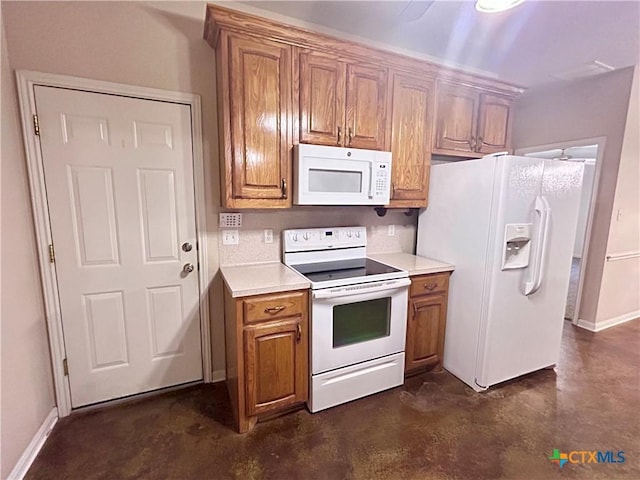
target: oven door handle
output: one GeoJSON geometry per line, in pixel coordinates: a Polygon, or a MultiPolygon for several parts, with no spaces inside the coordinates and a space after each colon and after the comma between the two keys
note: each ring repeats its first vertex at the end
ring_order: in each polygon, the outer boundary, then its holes
{"type": "Polygon", "coordinates": [[[313,291],[313,299],[325,299],[342,297],[365,294],[399,289],[410,285],[411,281],[407,278],[378,282],[373,282],[369,284],[360,284],[342,287],[329,288],[315,291],[313,291]]]}

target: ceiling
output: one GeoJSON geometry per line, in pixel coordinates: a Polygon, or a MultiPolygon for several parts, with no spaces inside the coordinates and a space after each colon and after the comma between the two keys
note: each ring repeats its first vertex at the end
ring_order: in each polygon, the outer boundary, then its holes
{"type": "Polygon", "coordinates": [[[640,1],[556,1],[528,0],[512,10],[495,14],[478,13],[475,9],[473,1],[440,1],[428,2],[402,0],[393,1],[245,1],[240,3],[315,24],[380,44],[386,44],[446,63],[486,72],[497,78],[527,87],[543,84],[556,80],[552,75],[573,74],[595,61],[599,61],[616,69],[640,63],[640,1]]]}

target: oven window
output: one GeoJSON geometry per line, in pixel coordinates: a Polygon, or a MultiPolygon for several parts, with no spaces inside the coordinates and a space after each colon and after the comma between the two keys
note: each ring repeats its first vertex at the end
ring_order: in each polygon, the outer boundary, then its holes
{"type": "Polygon", "coordinates": [[[310,168],[308,172],[308,180],[309,192],[317,192],[358,193],[362,193],[362,172],[358,171],[336,170],[330,170],[310,168]]]}
{"type": "Polygon", "coordinates": [[[390,336],[390,319],[391,297],[377,299],[341,305],[333,306],[333,347],[335,348],[390,336]]]}

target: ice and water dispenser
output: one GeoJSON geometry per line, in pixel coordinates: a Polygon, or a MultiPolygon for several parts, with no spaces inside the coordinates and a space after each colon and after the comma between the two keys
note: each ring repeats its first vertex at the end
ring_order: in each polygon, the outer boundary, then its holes
{"type": "Polygon", "coordinates": [[[524,268],[528,266],[529,262],[532,224],[528,223],[522,224],[507,224],[505,227],[505,235],[503,247],[503,253],[502,270],[524,268]]]}

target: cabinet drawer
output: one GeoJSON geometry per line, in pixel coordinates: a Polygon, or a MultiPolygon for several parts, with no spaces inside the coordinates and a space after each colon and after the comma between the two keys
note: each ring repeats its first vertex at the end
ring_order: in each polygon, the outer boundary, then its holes
{"type": "Polygon", "coordinates": [[[305,292],[295,292],[282,294],[266,295],[250,298],[243,300],[243,313],[244,323],[250,323],[300,315],[306,310],[305,302],[306,296],[305,292]]]}
{"type": "Polygon", "coordinates": [[[410,293],[410,297],[425,295],[436,293],[446,293],[448,290],[449,273],[447,271],[446,273],[442,273],[418,276],[411,279],[410,293]]]}

